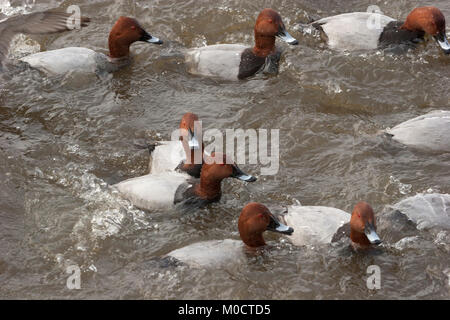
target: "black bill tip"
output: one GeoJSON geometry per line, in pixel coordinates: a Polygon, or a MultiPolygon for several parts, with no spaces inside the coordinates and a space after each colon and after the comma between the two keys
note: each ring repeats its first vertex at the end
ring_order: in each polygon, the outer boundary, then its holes
{"type": "Polygon", "coordinates": [[[163,44],[163,41],[158,38],[152,36],[148,33],[144,31],[144,32],[139,40],[140,41],[141,41],[154,44],[163,44]]]}
{"type": "Polygon", "coordinates": [[[232,177],[247,182],[253,182],[257,180],[257,178],[251,175],[249,175],[245,173],[239,168],[235,165],[233,167],[233,172],[232,177]]]}
{"type": "Polygon", "coordinates": [[[278,218],[277,219],[274,215],[270,215],[270,222],[267,228],[268,231],[271,231],[287,235],[292,235],[292,234],[294,231],[294,229],[280,222],[278,218]]]}

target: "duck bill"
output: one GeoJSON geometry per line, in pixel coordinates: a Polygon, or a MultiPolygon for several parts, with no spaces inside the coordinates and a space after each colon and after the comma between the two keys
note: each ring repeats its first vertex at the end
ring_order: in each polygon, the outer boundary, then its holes
{"type": "Polygon", "coordinates": [[[376,232],[375,229],[374,225],[370,223],[367,223],[364,231],[367,238],[371,244],[373,244],[377,245],[381,243],[382,242],[380,238],[376,232]]]}
{"type": "Polygon", "coordinates": [[[191,150],[196,150],[200,149],[200,144],[198,139],[194,132],[190,129],[189,130],[189,134],[188,145],[191,150]]]}
{"type": "Polygon", "coordinates": [[[154,44],[163,44],[163,41],[162,41],[158,38],[152,36],[148,33],[145,30],[139,41],[141,41],[154,44]]]}
{"type": "Polygon", "coordinates": [[[235,165],[233,167],[233,172],[232,177],[247,182],[253,182],[257,180],[257,178],[251,175],[249,175],[245,173],[239,168],[235,165]]]}
{"type": "Polygon", "coordinates": [[[434,36],[437,42],[445,54],[450,54],[450,45],[446,36],[445,32],[440,32],[438,35],[434,36]]]}
{"type": "Polygon", "coordinates": [[[277,219],[274,215],[270,215],[270,222],[266,230],[274,232],[288,235],[292,235],[292,234],[294,231],[294,229],[280,222],[278,218],[277,219]]]}
{"type": "Polygon", "coordinates": [[[277,37],[278,37],[282,40],[291,45],[296,45],[298,44],[298,40],[297,40],[290,35],[285,29],[283,29],[278,32],[277,37]]]}

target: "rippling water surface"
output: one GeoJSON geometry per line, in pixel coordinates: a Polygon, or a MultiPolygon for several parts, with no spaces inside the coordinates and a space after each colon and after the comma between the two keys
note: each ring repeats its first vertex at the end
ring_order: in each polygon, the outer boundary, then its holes
{"type": "MultiPolygon", "coordinates": [[[[369,5],[378,5],[385,14],[402,20],[415,5],[437,5],[450,21],[450,4],[447,0],[423,1],[333,0],[241,1],[79,1],[82,13],[92,18],[90,26],[80,31],[36,38],[18,37],[10,53],[14,58],[26,53],[69,46],[83,46],[105,52],[110,27],[119,15],[135,16],[150,33],[166,41],[162,46],[133,44],[134,64],[105,78],[76,74],[50,79],[37,71],[18,67],[0,76],[0,298],[141,298],[308,299],[374,299],[401,298],[450,299],[450,231],[444,229],[420,230],[408,225],[400,228],[389,219],[389,206],[408,196],[423,192],[450,193],[450,155],[425,153],[407,148],[380,135],[381,130],[435,109],[450,110],[449,56],[443,56],[434,43],[404,55],[395,55],[379,52],[345,54],[328,50],[317,37],[304,32],[300,24],[314,18],[351,11],[365,11],[369,5]],[[204,129],[251,128],[280,128],[280,170],[276,176],[260,176],[256,183],[246,185],[238,181],[224,181],[222,201],[183,216],[176,210],[143,212],[111,192],[108,186],[121,180],[147,173],[148,153],[135,146],[151,140],[166,140],[186,111],[196,112],[203,121],[204,129]],[[238,238],[237,221],[241,209],[248,201],[260,201],[275,211],[292,204],[333,206],[349,212],[359,199],[371,203],[377,213],[379,234],[385,240],[382,246],[369,252],[356,254],[348,248],[348,243],[319,247],[294,247],[278,235],[266,234],[270,246],[259,255],[249,256],[247,261],[211,271],[160,265],[157,258],[175,249],[202,240],[238,238]],[[296,48],[281,44],[284,52],[279,76],[236,82],[221,81],[193,76],[187,73],[180,55],[182,48],[219,43],[253,43],[253,24],[260,10],[269,6],[280,12],[290,33],[301,42],[296,48]],[[81,290],[67,290],[65,268],[74,263],[82,269],[81,290]],[[379,265],[382,272],[381,290],[372,291],[366,288],[368,265],[379,265]]],[[[17,12],[41,10],[52,7],[67,8],[74,1],[40,1],[32,10],[20,6],[20,1],[2,1],[0,19],[17,12]]],[[[241,165],[247,172],[259,174],[259,165],[241,165]]]]}

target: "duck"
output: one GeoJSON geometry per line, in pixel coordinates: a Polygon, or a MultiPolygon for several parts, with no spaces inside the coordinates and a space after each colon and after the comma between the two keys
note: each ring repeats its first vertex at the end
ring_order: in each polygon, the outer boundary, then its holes
{"type": "Polygon", "coordinates": [[[207,156],[201,170],[200,179],[194,179],[184,172],[164,172],[157,174],[149,174],[142,176],[125,180],[112,186],[114,190],[118,191],[122,197],[129,200],[132,204],[141,209],[150,210],[157,208],[166,208],[181,203],[184,205],[189,205],[201,207],[210,203],[219,201],[221,197],[221,180],[232,177],[247,182],[253,182],[258,179],[251,175],[245,174],[226,154],[218,153],[213,153],[209,156],[207,156]]]}
{"type": "Polygon", "coordinates": [[[62,75],[72,71],[86,73],[93,73],[114,72],[131,63],[130,54],[130,45],[138,41],[154,44],[160,44],[164,43],[160,39],[149,34],[139,23],[136,19],[130,17],[120,16],[111,29],[108,40],[109,50],[109,54],[106,55],[84,47],[69,47],[41,52],[29,55],[18,59],[33,68],[50,75],[62,75]]]}
{"type": "Polygon", "coordinates": [[[406,198],[393,205],[392,208],[407,216],[409,220],[413,222],[418,230],[437,228],[450,230],[450,194],[432,193],[419,193],[417,194],[406,198]]]}
{"type": "Polygon", "coordinates": [[[199,141],[199,135],[201,135],[201,124],[197,115],[193,113],[189,112],[184,114],[180,122],[178,132],[179,140],[171,141],[163,141],[149,146],[150,153],[149,168],[149,174],[156,174],[169,171],[175,171],[184,172],[195,178],[200,178],[200,174],[203,163],[204,146],[199,141]],[[196,131],[196,124],[199,128],[196,131]],[[198,159],[196,160],[196,155],[198,159]]]}
{"type": "Polygon", "coordinates": [[[450,152],[450,111],[440,110],[435,110],[423,115],[405,121],[391,128],[387,128],[385,132],[390,138],[402,144],[415,149],[424,151],[441,152],[450,152]]]}
{"type": "Polygon", "coordinates": [[[440,47],[445,54],[450,54],[450,46],[447,39],[445,31],[445,18],[442,12],[437,8],[433,6],[424,6],[413,9],[409,14],[404,22],[379,13],[363,12],[358,12],[346,13],[323,18],[311,23],[312,27],[318,29],[327,41],[328,46],[332,49],[343,51],[372,50],[380,48],[382,49],[394,45],[400,45],[404,44],[412,46],[423,40],[425,35],[433,36],[440,47]]]}
{"type": "MultiPolygon", "coordinates": [[[[67,22],[70,17],[71,19],[71,14],[54,10],[50,10],[14,16],[0,22],[0,67],[4,66],[6,62],[6,58],[8,53],[10,44],[15,35],[20,33],[33,35],[38,34],[51,34],[71,30],[67,22]]],[[[86,27],[90,21],[90,18],[86,17],[80,17],[80,27],[86,27]]]]}
{"type": "Polygon", "coordinates": [[[295,246],[330,244],[329,243],[340,241],[343,237],[349,237],[353,248],[358,249],[364,249],[381,243],[381,239],[376,232],[376,223],[374,211],[370,205],[366,202],[360,200],[354,207],[351,215],[344,211],[336,208],[321,206],[307,206],[295,205],[288,207],[288,211],[283,218],[286,224],[293,227],[297,232],[287,238],[295,246]]]}
{"type": "Polygon", "coordinates": [[[223,78],[223,79],[232,80],[244,79],[262,72],[272,74],[277,74],[281,52],[275,45],[276,36],[291,45],[297,45],[299,42],[288,33],[279,13],[272,9],[268,8],[262,10],[257,18],[254,30],[255,44],[253,48],[249,48],[247,45],[235,44],[219,44],[190,49],[185,52],[185,60],[189,73],[196,75],[223,78]]]}
{"type": "Polygon", "coordinates": [[[265,231],[269,231],[286,235],[291,235],[294,231],[294,229],[282,223],[265,205],[255,202],[251,202],[244,206],[240,214],[238,222],[238,228],[241,240],[228,239],[220,240],[213,240],[198,242],[172,251],[165,256],[185,264],[192,268],[218,267],[228,264],[235,264],[239,261],[245,261],[245,257],[246,251],[251,252],[266,245],[263,235],[265,231]]]}

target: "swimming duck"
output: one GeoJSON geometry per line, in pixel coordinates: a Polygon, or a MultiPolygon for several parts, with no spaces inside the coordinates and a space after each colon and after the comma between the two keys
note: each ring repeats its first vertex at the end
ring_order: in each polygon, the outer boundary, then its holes
{"type": "Polygon", "coordinates": [[[392,206],[395,209],[406,215],[410,220],[416,224],[417,229],[421,230],[435,227],[447,229],[450,229],[450,194],[429,193],[423,194],[421,193],[414,196],[404,199],[392,206]]]}
{"type": "Polygon", "coordinates": [[[224,154],[218,153],[214,153],[206,158],[201,170],[200,179],[194,179],[185,173],[173,172],[164,172],[157,174],[150,174],[126,180],[114,185],[113,188],[119,191],[123,197],[129,200],[138,208],[150,210],[156,208],[167,207],[181,202],[192,205],[198,206],[202,206],[212,202],[220,201],[221,195],[221,183],[223,179],[232,177],[247,182],[252,182],[256,181],[256,177],[246,174],[230,159],[224,154]]]}
{"type": "Polygon", "coordinates": [[[196,48],[191,49],[186,52],[186,62],[189,72],[197,75],[217,77],[232,80],[243,79],[260,72],[271,73],[277,73],[281,52],[275,45],[275,38],[278,37],[289,44],[295,45],[299,42],[291,36],[287,31],[280,15],[272,9],[263,9],[259,15],[254,28],[255,45],[252,49],[245,45],[235,44],[219,44],[196,48]]]}
{"type": "Polygon", "coordinates": [[[185,113],[181,119],[179,127],[180,141],[170,141],[158,142],[158,143],[151,152],[149,164],[149,173],[154,174],[169,171],[176,171],[185,172],[191,176],[196,178],[200,178],[200,174],[203,162],[203,143],[200,144],[197,131],[201,129],[198,116],[193,113],[185,113]],[[195,123],[198,123],[199,129],[195,130],[195,123]],[[195,159],[196,153],[198,160],[195,159]]]}
{"type": "Polygon", "coordinates": [[[357,50],[369,50],[387,47],[391,45],[406,44],[412,45],[422,40],[426,34],[434,37],[444,53],[450,54],[450,46],[447,39],[445,31],[445,17],[438,8],[430,6],[414,8],[403,23],[392,18],[379,13],[361,12],[346,13],[324,18],[313,22],[311,25],[321,31],[323,36],[327,39],[328,46],[333,49],[350,51],[357,50]]]}
{"type": "Polygon", "coordinates": [[[296,245],[313,245],[330,243],[337,241],[343,236],[350,237],[353,247],[358,248],[366,248],[373,244],[378,244],[382,242],[376,232],[376,224],[374,212],[371,206],[365,202],[359,202],[355,205],[351,215],[346,212],[336,208],[319,206],[292,206],[288,208],[288,213],[283,217],[286,224],[293,227],[296,231],[294,235],[288,237],[291,242],[296,245]]]}
{"type": "Polygon", "coordinates": [[[41,52],[24,57],[19,59],[34,68],[51,75],[56,75],[65,74],[71,71],[82,72],[93,72],[97,73],[106,72],[114,72],[130,63],[130,46],[135,42],[140,41],[155,44],[162,44],[161,40],[152,36],[144,30],[137,20],[133,18],[121,16],[115,23],[110,32],[108,40],[109,50],[109,56],[84,47],[71,47],[41,52]]]}
{"type": "Polygon", "coordinates": [[[386,129],[386,132],[392,139],[410,147],[425,151],[446,152],[450,152],[450,111],[436,110],[403,122],[390,129],[386,129]]]}
{"type": "Polygon", "coordinates": [[[234,264],[245,259],[245,248],[254,249],[262,247],[266,245],[263,235],[264,231],[269,231],[289,235],[293,233],[294,229],[281,223],[277,217],[271,213],[267,207],[259,203],[252,202],[248,204],[242,209],[238,222],[239,233],[242,241],[229,239],[198,242],[170,252],[167,256],[174,258],[194,268],[205,267],[215,267],[230,263],[234,264]]]}

